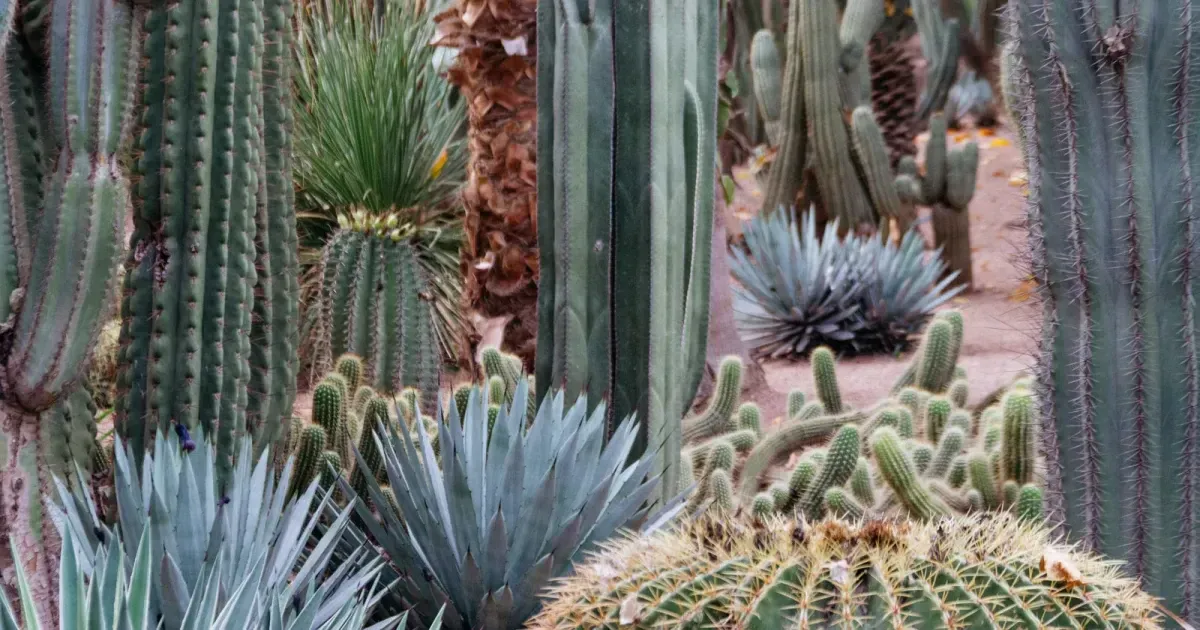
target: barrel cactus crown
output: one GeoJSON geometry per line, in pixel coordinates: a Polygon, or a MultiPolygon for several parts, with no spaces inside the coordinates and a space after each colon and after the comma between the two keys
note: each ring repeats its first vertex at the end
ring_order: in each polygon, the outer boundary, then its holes
{"type": "Polygon", "coordinates": [[[951,627],[1010,628],[1022,627],[1129,628],[1161,628],[1155,600],[1137,588],[1136,582],[1120,574],[1118,565],[1060,543],[1043,529],[1007,516],[991,518],[958,517],[928,524],[887,521],[848,522],[771,519],[761,524],[745,518],[701,519],[671,531],[612,543],[555,587],[550,603],[527,627],[537,630],[706,627],[771,629],[801,627],[840,628],[882,627],[928,629],[951,627]]]}

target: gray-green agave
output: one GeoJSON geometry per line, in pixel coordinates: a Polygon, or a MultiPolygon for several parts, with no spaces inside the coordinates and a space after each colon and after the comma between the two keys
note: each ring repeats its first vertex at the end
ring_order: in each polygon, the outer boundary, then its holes
{"type": "Polygon", "coordinates": [[[819,239],[813,212],[805,213],[797,227],[793,211],[784,209],[758,215],[744,226],[744,244],[734,248],[729,265],[737,283],[734,287],[734,311],[743,337],[759,354],[772,357],[801,356],[822,345],[844,354],[863,354],[904,349],[912,335],[918,333],[935,309],[962,290],[952,286],[956,273],[943,276],[946,268],[937,253],[927,257],[922,237],[914,230],[905,235],[897,247],[878,238],[853,236],[839,239],[835,222],[828,223],[819,239]]]}
{"type": "MultiPolygon", "coordinates": [[[[414,422],[419,435],[415,443],[406,431],[379,437],[387,476],[401,513],[382,507],[376,516],[359,501],[359,511],[368,531],[401,573],[402,591],[425,620],[445,602],[444,625],[451,629],[501,630],[517,628],[541,606],[537,596],[557,577],[565,575],[574,559],[624,528],[646,521],[647,500],[659,485],[658,475],[646,478],[655,458],[653,449],[632,463],[628,457],[637,434],[637,423],[627,418],[605,443],[607,412],[602,402],[589,414],[585,396],[566,409],[562,392],[545,397],[531,425],[526,423],[528,384],[520,383],[510,404],[502,405],[489,432],[487,390],[474,388],[462,419],[454,403],[444,409],[439,426],[440,463],[422,421],[414,422]]],[[[389,506],[378,482],[370,479],[370,491],[375,506],[389,506]]],[[[350,485],[342,483],[342,491],[351,494],[350,485]]]]}
{"type": "MultiPolygon", "coordinates": [[[[111,528],[100,520],[89,494],[58,483],[59,506],[50,505],[64,542],[61,576],[61,628],[112,628],[182,630],[207,628],[292,630],[360,628],[384,589],[379,576],[383,562],[361,551],[336,567],[329,561],[351,519],[352,506],[337,512],[331,524],[314,535],[320,515],[332,500],[315,482],[291,502],[286,499],[292,466],[290,460],[277,481],[269,449],[255,459],[251,439],[243,439],[226,495],[219,494],[216,449],[199,432],[194,439],[181,429],[178,435],[159,436],[138,471],[131,447],[118,441],[115,446],[115,488],[119,525],[111,528]],[[135,550],[133,563],[126,562],[125,546],[135,550]]],[[[380,628],[396,628],[402,618],[383,621],[380,628]]],[[[76,488],[87,488],[81,474],[76,488]]],[[[27,620],[26,628],[42,627],[27,620]]]]}

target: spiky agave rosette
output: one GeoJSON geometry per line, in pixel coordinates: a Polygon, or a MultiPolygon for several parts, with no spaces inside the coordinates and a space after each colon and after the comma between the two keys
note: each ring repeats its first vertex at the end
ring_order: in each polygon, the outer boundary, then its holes
{"type": "Polygon", "coordinates": [[[743,337],[761,355],[775,358],[803,356],[821,345],[851,355],[903,350],[937,308],[962,290],[953,286],[954,273],[941,278],[945,268],[938,255],[927,256],[922,237],[914,231],[905,235],[897,247],[878,237],[838,236],[836,222],[828,223],[819,239],[813,212],[803,214],[797,227],[793,211],[784,209],[756,216],[744,226],[744,243],[733,250],[729,266],[737,283],[733,288],[735,315],[743,337]]]}
{"type": "Polygon", "coordinates": [[[576,566],[575,575],[559,582],[542,612],[526,626],[538,630],[577,628],[767,628],[802,627],[836,628],[1053,627],[1100,628],[1158,628],[1162,622],[1153,599],[1120,572],[1117,564],[1058,542],[1044,529],[1007,516],[987,518],[959,517],[928,524],[899,521],[871,521],[855,524],[830,519],[813,524],[791,519],[773,519],[761,524],[740,518],[699,519],[667,532],[613,542],[587,562],[576,566]]]}

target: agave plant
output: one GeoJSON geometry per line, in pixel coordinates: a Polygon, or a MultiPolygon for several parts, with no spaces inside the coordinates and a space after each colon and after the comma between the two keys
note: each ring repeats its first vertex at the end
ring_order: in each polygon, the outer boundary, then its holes
{"type": "MultiPolygon", "coordinates": [[[[490,630],[516,629],[541,606],[537,596],[555,578],[566,574],[574,559],[624,528],[647,522],[647,499],[659,484],[658,476],[647,478],[654,452],[630,463],[628,459],[638,428],[631,418],[621,423],[605,443],[606,409],[602,402],[589,415],[584,397],[566,409],[562,393],[545,397],[532,422],[526,426],[528,385],[521,382],[510,404],[489,405],[485,389],[472,390],[464,416],[450,403],[438,423],[439,458],[419,416],[415,442],[406,431],[376,436],[396,505],[392,507],[381,485],[372,479],[368,490],[379,513],[375,515],[359,501],[359,516],[400,573],[406,599],[425,620],[445,602],[445,627],[490,630]],[[494,423],[489,426],[489,408],[494,412],[494,423]]],[[[353,495],[349,484],[341,483],[342,492],[353,495]]]]}
{"type": "MultiPolygon", "coordinates": [[[[385,589],[379,578],[383,562],[361,551],[335,566],[329,562],[354,513],[351,505],[335,513],[331,523],[314,536],[319,517],[332,500],[315,482],[291,502],[287,500],[291,460],[277,480],[269,450],[255,458],[251,439],[243,439],[229,489],[222,495],[217,484],[215,448],[200,433],[193,438],[183,429],[167,437],[160,435],[138,471],[132,450],[118,439],[115,445],[115,490],[119,525],[111,528],[100,520],[80,474],[74,492],[58,481],[59,506],[50,505],[63,540],[61,628],[161,628],[165,630],[199,628],[262,629],[359,628],[385,589]],[[134,561],[126,563],[125,547],[134,548],[134,561]]],[[[392,618],[382,627],[396,627],[401,618],[392,618]]]]}
{"type": "Polygon", "coordinates": [[[902,350],[938,307],[963,289],[953,286],[956,273],[947,274],[939,255],[927,256],[922,238],[915,230],[905,234],[898,246],[887,243],[880,237],[838,236],[836,222],[828,223],[819,239],[814,214],[806,212],[798,229],[793,212],[784,209],[752,218],[744,227],[744,243],[733,250],[730,265],[737,284],[733,287],[735,314],[743,337],[761,355],[773,357],[802,356],[822,345],[848,355],[902,350]]]}
{"type": "MultiPolygon", "coordinates": [[[[337,226],[338,216],[355,212],[396,215],[401,220],[397,232],[414,243],[433,284],[438,339],[445,354],[458,352],[466,326],[457,304],[463,288],[458,263],[462,237],[462,210],[456,200],[464,178],[466,158],[463,135],[466,116],[462,101],[439,75],[434,62],[436,50],[428,46],[435,32],[430,10],[419,3],[396,3],[379,18],[368,3],[357,0],[318,0],[301,13],[296,56],[295,175],[301,205],[307,208],[298,214],[306,244],[316,250],[337,226]]],[[[309,251],[304,259],[314,265],[319,259],[319,251],[309,251]]]]}

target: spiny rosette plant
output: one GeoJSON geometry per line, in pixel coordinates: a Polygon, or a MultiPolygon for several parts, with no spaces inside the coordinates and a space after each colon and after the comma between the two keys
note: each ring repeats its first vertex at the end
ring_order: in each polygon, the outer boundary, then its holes
{"type": "MultiPolygon", "coordinates": [[[[647,520],[648,502],[660,483],[657,475],[648,475],[654,461],[653,451],[628,461],[638,428],[632,418],[620,423],[610,439],[605,439],[607,412],[603,402],[589,413],[586,397],[567,407],[561,392],[544,399],[531,425],[526,420],[528,385],[519,382],[511,403],[490,405],[486,388],[472,388],[464,417],[454,403],[444,407],[438,425],[440,458],[420,418],[416,423],[415,440],[405,431],[377,432],[378,446],[396,506],[374,478],[367,479],[376,514],[359,501],[357,510],[366,532],[380,545],[400,577],[398,606],[413,606],[421,619],[429,619],[444,602],[446,628],[516,629],[541,606],[537,597],[553,578],[565,574],[579,555],[626,527],[635,527],[647,520]]],[[[349,484],[342,483],[342,491],[353,496],[349,484]]]]}
{"type": "Polygon", "coordinates": [[[535,630],[650,628],[915,628],[1160,628],[1163,622],[1154,600],[1120,572],[1120,564],[1085,553],[1055,539],[1043,527],[1005,515],[986,517],[957,517],[932,523],[872,520],[858,523],[837,520],[702,518],[663,532],[611,542],[554,587],[549,603],[527,626],[535,630]]]}
{"type": "MultiPolygon", "coordinates": [[[[458,301],[463,289],[458,256],[462,241],[462,209],[457,195],[464,181],[467,150],[463,142],[464,102],[440,75],[435,59],[438,51],[428,45],[436,33],[428,3],[397,5],[376,16],[369,2],[316,2],[300,15],[295,54],[296,181],[301,212],[297,213],[307,261],[318,267],[321,246],[346,226],[343,217],[353,214],[384,218],[392,224],[389,233],[410,244],[424,273],[436,281],[430,283],[437,347],[445,357],[463,352],[467,325],[458,301]]],[[[306,315],[307,331],[320,337],[316,308],[306,315]]],[[[305,289],[312,295],[320,278],[314,273],[305,289]]],[[[316,358],[318,373],[329,367],[316,358]]],[[[367,357],[366,347],[352,349],[367,357]]]]}
{"type": "Polygon", "coordinates": [[[822,344],[847,355],[891,352],[905,348],[913,335],[919,332],[935,309],[962,290],[954,286],[954,274],[945,275],[945,267],[938,256],[927,256],[921,236],[913,231],[905,235],[897,247],[878,238],[852,235],[840,240],[835,223],[827,224],[819,239],[814,213],[806,213],[797,221],[794,212],[782,209],[758,215],[744,226],[744,244],[734,248],[730,261],[732,274],[737,281],[733,289],[735,313],[742,336],[758,354],[775,358],[804,356],[822,344]]]}
{"type": "Polygon", "coordinates": [[[351,522],[353,507],[332,511],[330,520],[314,535],[321,514],[330,506],[331,497],[315,483],[309,483],[294,497],[289,497],[291,461],[277,477],[269,448],[258,455],[250,437],[241,439],[228,488],[218,486],[218,448],[199,430],[191,434],[180,424],[176,432],[158,435],[139,468],[130,444],[115,438],[117,521],[113,526],[101,521],[81,475],[72,480],[71,489],[61,479],[57,485],[57,504],[50,509],[64,541],[60,592],[62,628],[246,629],[251,628],[357,629],[386,589],[379,577],[383,562],[362,551],[337,565],[331,563],[334,550],[351,522]],[[135,555],[131,563],[125,560],[126,549],[135,555]],[[125,614],[130,624],[116,623],[125,614]]]}

